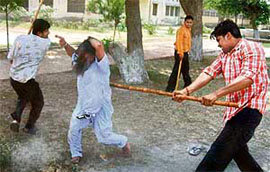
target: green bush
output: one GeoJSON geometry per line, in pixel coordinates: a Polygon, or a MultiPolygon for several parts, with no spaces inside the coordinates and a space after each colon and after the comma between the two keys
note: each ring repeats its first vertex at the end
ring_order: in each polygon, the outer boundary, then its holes
{"type": "MultiPolygon", "coordinates": [[[[53,23],[52,17],[54,10],[54,9],[49,6],[44,5],[42,6],[41,7],[38,17],[48,21],[49,23],[53,23]]],[[[31,14],[31,18],[34,18],[35,12],[34,10],[31,14]]]]}
{"type": "Polygon", "coordinates": [[[127,31],[127,29],[125,23],[122,22],[117,25],[117,30],[121,32],[123,32],[127,31]]]}
{"type": "Polygon", "coordinates": [[[173,35],[174,33],[174,29],[170,26],[168,29],[168,33],[169,35],[173,35]]]}
{"type": "Polygon", "coordinates": [[[96,19],[90,19],[88,20],[83,22],[81,26],[82,29],[85,30],[89,30],[89,27],[98,27],[100,23],[100,20],[96,19]]]}
{"type": "Polygon", "coordinates": [[[53,26],[58,27],[64,28],[67,29],[75,29],[75,30],[79,29],[84,30],[89,30],[90,27],[95,27],[99,26],[99,20],[88,20],[83,22],[79,21],[74,21],[60,20],[57,20],[53,21],[53,26]]]}
{"type": "Polygon", "coordinates": [[[143,28],[147,30],[149,35],[154,35],[156,33],[157,27],[156,25],[145,23],[143,26],[143,28]]]}
{"type": "Polygon", "coordinates": [[[18,7],[18,9],[17,9],[13,11],[12,10],[11,16],[11,20],[13,21],[17,21],[15,22],[19,21],[24,17],[29,17],[29,15],[28,11],[24,10],[26,9],[22,7],[18,7]]]}
{"type": "Polygon", "coordinates": [[[106,38],[102,39],[102,42],[104,46],[105,51],[108,52],[110,44],[111,44],[113,40],[110,38],[106,38]]]}
{"type": "Polygon", "coordinates": [[[207,26],[203,26],[203,33],[205,34],[209,34],[213,31],[211,29],[206,27],[207,26]]]}

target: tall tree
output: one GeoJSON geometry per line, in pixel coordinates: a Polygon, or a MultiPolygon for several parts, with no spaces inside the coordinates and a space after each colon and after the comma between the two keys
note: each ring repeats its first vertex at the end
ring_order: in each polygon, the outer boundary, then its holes
{"type": "Polygon", "coordinates": [[[4,12],[6,17],[6,23],[7,39],[7,51],[9,51],[9,14],[13,11],[17,9],[18,9],[19,6],[22,6],[24,0],[1,0],[0,3],[0,12],[4,12]]]}
{"type": "Polygon", "coordinates": [[[124,12],[125,2],[124,0],[91,0],[90,2],[89,0],[87,7],[88,11],[95,13],[102,14],[104,21],[114,21],[114,29],[113,40],[115,39],[116,29],[118,25],[124,17],[123,16],[124,12]]]}
{"type": "Polygon", "coordinates": [[[186,15],[192,15],[194,18],[194,23],[192,27],[192,48],[190,54],[191,54],[191,58],[196,61],[201,61],[203,57],[202,54],[203,50],[202,52],[202,24],[203,4],[203,0],[180,0],[180,3],[186,15]]]}
{"type": "Polygon", "coordinates": [[[127,49],[119,43],[111,44],[109,51],[113,58],[116,62],[119,68],[122,77],[125,83],[132,84],[138,84],[148,80],[148,75],[144,67],[144,56],[142,40],[142,30],[140,12],[139,4],[139,0],[126,0],[125,3],[126,15],[127,37],[127,49]]]}
{"type": "Polygon", "coordinates": [[[259,34],[257,26],[260,24],[267,24],[270,14],[269,8],[270,8],[266,1],[267,0],[205,0],[204,3],[206,8],[210,9],[214,9],[218,11],[218,13],[222,16],[229,16],[233,15],[237,18],[238,13],[239,14],[243,14],[250,20],[250,24],[252,27],[254,31],[253,37],[255,38],[259,38],[259,34]]]}
{"type": "Polygon", "coordinates": [[[242,10],[241,3],[239,0],[204,0],[204,7],[207,9],[215,9],[218,13],[221,16],[226,17],[224,16],[229,16],[233,15],[235,17],[235,21],[237,24],[237,18],[240,11],[242,10]]]}
{"type": "Polygon", "coordinates": [[[253,37],[255,38],[259,38],[258,25],[261,24],[267,24],[269,20],[270,14],[270,7],[265,0],[241,0],[242,9],[242,13],[247,17],[250,19],[250,23],[254,31],[253,37]]]}
{"type": "Polygon", "coordinates": [[[135,76],[135,82],[141,83],[147,80],[148,80],[148,75],[145,69],[144,68],[144,54],[142,40],[142,29],[140,13],[140,7],[139,0],[126,0],[125,2],[126,12],[126,16],[127,36],[127,53],[134,59],[131,63],[133,67],[133,71],[135,76]]]}

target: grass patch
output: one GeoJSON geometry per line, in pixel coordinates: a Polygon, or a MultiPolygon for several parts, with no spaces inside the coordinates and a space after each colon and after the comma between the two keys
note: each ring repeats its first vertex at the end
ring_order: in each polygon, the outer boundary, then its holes
{"type": "Polygon", "coordinates": [[[263,47],[266,48],[270,48],[270,43],[263,43],[263,47]]]}

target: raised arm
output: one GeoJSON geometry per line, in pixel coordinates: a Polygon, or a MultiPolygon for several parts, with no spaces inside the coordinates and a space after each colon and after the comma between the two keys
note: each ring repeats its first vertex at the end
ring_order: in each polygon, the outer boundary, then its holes
{"type": "Polygon", "coordinates": [[[59,38],[59,44],[60,46],[65,48],[66,53],[71,57],[75,50],[74,48],[65,41],[64,37],[57,35],[54,36],[57,38],[59,38]]]}
{"type": "Polygon", "coordinates": [[[102,58],[103,58],[105,54],[104,50],[104,46],[103,46],[102,42],[94,38],[90,37],[89,36],[88,40],[91,44],[95,50],[96,52],[95,56],[97,57],[98,61],[102,60],[102,58]]]}

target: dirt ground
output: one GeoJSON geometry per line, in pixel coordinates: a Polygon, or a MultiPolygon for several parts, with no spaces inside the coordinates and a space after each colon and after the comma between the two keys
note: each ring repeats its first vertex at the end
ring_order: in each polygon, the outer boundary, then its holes
{"type": "MultiPolygon", "coordinates": [[[[8,75],[8,61],[0,57],[0,172],[93,172],[97,171],[124,172],[193,172],[222,128],[222,112],[224,108],[219,106],[209,107],[202,106],[198,103],[189,101],[179,104],[166,97],[112,88],[112,98],[115,111],[113,117],[114,131],[126,135],[131,143],[132,158],[115,158],[105,161],[100,158],[101,154],[119,152],[117,148],[105,146],[98,143],[90,128],[84,130],[83,137],[83,160],[78,166],[73,166],[70,162],[69,148],[67,142],[67,132],[72,111],[76,104],[76,75],[71,71],[67,71],[70,67],[70,59],[66,57],[63,50],[57,49],[49,51],[46,58],[41,66],[40,73],[37,78],[44,95],[45,103],[41,116],[37,123],[38,131],[36,135],[32,136],[19,132],[18,134],[10,132],[9,127],[11,120],[9,114],[14,110],[17,96],[9,84],[8,75]],[[206,149],[198,156],[192,156],[188,154],[188,149],[193,145],[202,146],[206,149]]],[[[270,111],[268,110],[256,131],[255,135],[249,143],[251,153],[266,172],[270,172],[270,111]]],[[[149,82],[138,86],[164,90],[173,64],[173,57],[159,60],[147,60],[145,64],[150,78],[149,82]]],[[[147,59],[152,59],[158,57],[167,57],[172,55],[174,36],[165,36],[161,38],[148,37],[144,41],[145,54],[147,59]]],[[[211,60],[206,58],[203,62],[191,62],[190,76],[194,79],[211,60]]],[[[218,79],[194,95],[199,96],[210,92],[223,85],[222,79],[218,79]]],[[[111,66],[111,82],[123,83],[115,66],[111,66]]],[[[82,41],[89,33],[68,33],[71,41],[82,41]]],[[[208,40],[204,40],[204,51],[209,48],[208,52],[212,52],[216,46],[208,40]]],[[[225,172],[239,172],[237,165],[232,161],[225,172]]],[[[22,128],[28,117],[29,105],[23,113],[22,128]]],[[[67,35],[67,33],[56,32],[61,35],[67,35]]],[[[20,34],[15,29],[13,33],[20,34]]],[[[52,32],[52,36],[57,33],[52,32]]],[[[105,34],[101,33],[98,37],[105,34]]]]}
{"type": "MultiPolygon", "coordinates": [[[[83,137],[83,158],[81,163],[77,166],[71,165],[69,150],[67,142],[67,132],[72,111],[76,103],[76,76],[72,71],[66,72],[47,74],[40,74],[37,78],[44,95],[45,103],[41,116],[37,123],[38,131],[36,135],[32,136],[19,132],[18,134],[10,132],[9,127],[11,120],[9,115],[14,109],[16,101],[16,94],[12,89],[7,79],[0,80],[0,155],[7,156],[0,158],[1,172],[91,172],[99,171],[124,172],[190,172],[194,171],[209,147],[222,128],[222,112],[224,108],[219,106],[209,107],[205,107],[195,102],[186,101],[180,105],[169,98],[161,96],[129,91],[115,88],[112,88],[113,93],[112,98],[115,111],[113,117],[114,130],[119,133],[126,135],[131,143],[132,153],[132,158],[113,158],[105,161],[98,157],[102,154],[119,152],[117,148],[105,146],[97,143],[96,139],[90,128],[84,130],[83,137]],[[204,146],[205,150],[199,156],[192,156],[188,154],[188,148],[194,145],[204,146]]],[[[265,171],[270,172],[270,117],[268,111],[265,115],[253,138],[249,143],[251,153],[265,171]]],[[[172,57],[168,59],[152,60],[146,62],[146,67],[150,76],[151,81],[139,86],[160,89],[164,89],[166,81],[173,63],[172,57]]],[[[198,74],[199,69],[207,64],[204,62],[196,62],[191,71],[193,79],[198,74]]],[[[217,80],[203,91],[197,93],[199,95],[209,91],[214,88],[223,84],[221,80],[217,80]]],[[[116,82],[121,82],[117,69],[112,65],[112,72],[111,81],[116,82]]],[[[225,172],[235,172],[239,171],[235,163],[231,162],[225,172]]],[[[29,111],[29,107],[27,107],[23,115],[23,119],[22,124],[25,124],[29,111]]]]}

